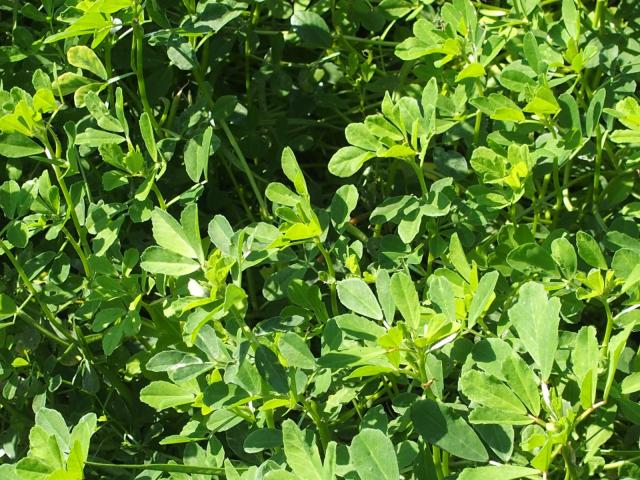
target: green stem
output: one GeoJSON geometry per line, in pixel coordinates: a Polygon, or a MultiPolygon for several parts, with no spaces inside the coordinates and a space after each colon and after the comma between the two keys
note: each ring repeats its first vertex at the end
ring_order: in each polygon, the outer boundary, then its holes
{"type": "Polygon", "coordinates": [[[476,147],[479,146],[479,142],[481,129],[482,121],[482,113],[479,109],[476,115],[474,129],[474,144],[476,147]]]}
{"type": "Polygon", "coordinates": [[[213,475],[221,476],[226,478],[225,473],[225,469],[222,467],[216,467],[192,465],[168,464],[153,463],[145,464],[115,464],[90,461],[86,461],[85,465],[99,469],[118,469],[141,470],[145,470],[165,472],[188,473],[196,474],[213,475]]]}
{"type": "Polygon", "coordinates": [[[330,277],[329,281],[331,305],[332,311],[333,316],[337,316],[339,312],[338,307],[337,300],[336,283],[336,279],[334,267],[333,262],[330,255],[323,245],[319,237],[315,241],[317,247],[324,259],[327,266],[327,271],[330,277]]]}
{"type": "Polygon", "coordinates": [[[598,29],[602,30],[604,25],[602,22],[603,14],[604,11],[607,6],[607,0],[597,0],[595,9],[593,25],[594,29],[598,29]]]}
{"type": "Polygon", "coordinates": [[[24,285],[32,296],[35,298],[46,318],[54,327],[58,331],[69,341],[74,342],[74,339],[70,332],[66,329],[60,320],[56,318],[56,317],[44,302],[39,298],[38,293],[33,284],[17,259],[2,240],[0,240],[0,248],[6,255],[21,279],[24,285]]]}
{"type": "Polygon", "coordinates": [[[432,446],[432,454],[434,466],[436,470],[436,473],[438,480],[444,480],[445,477],[442,469],[441,458],[441,452],[440,447],[432,446]]]}
{"type": "Polygon", "coordinates": [[[132,61],[132,67],[136,75],[140,99],[142,103],[144,111],[147,113],[152,123],[154,130],[158,131],[158,126],[151,107],[147,97],[146,84],[143,71],[143,29],[141,25],[141,18],[140,16],[142,8],[138,9],[136,4],[136,12],[133,24],[132,61]]]}
{"type": "Polygon", "coordinates": [[[615,470],[620,468],[628,464],[637,464],[640,460],[640,456],[636,456],[626,460],[622,460],[614,462],[607,464],[602,467],[605,470],[615,470]]]}
{"type": "Polygon", "coordinates": [[[366,245],[368,241],[368,238],[366,234],[359,229],[354,225],[350,223],[347,222],[345,226],[345,231],[353,236],[358,240],[365,244],[366,245]]]}
{"type": "Polygon", "coordinates": [[[318,410],[316,402],[312,400],[304,402],[305,409],[308,413],[312,419],[318,430],[319,435],[322,446],[325,452],[330,439],[330,433],[318,410]]]}
{"type": "Polygon", "coordinates": [[[602,346],[602,350],[603,354],[606,354],[612,331],[613,327],[613,316],[610,308],[606,298],[599,298],[604,307],[606,312],[607,322],[604,336],[602,346]]]}
{"type": "Polygon", "coordinates": [[[64,200],[67,205],[67,214],[70,216],[79,238],[80,238],[80,243],[85,252],[85,256],[89,256],[91,253],[91,248],[87,239],[87,234],[84,228],[80,225],[74,204],[61,171],[57,165],[53,165],[53,171],[60,186],[64,200]]]}
{"type": "Polygon", "coordinates": [[[268,219],[269,217],[267,205],[261,192],[257,186],[254,176],[238,143],[235,137],[229,128],[225,120],[220,120],[220,124],[224,132],[240,163],[241,167],[248,179],[252,189],[260,207],[261,215],[264,219],[268,219]]]}
{"type": "Polygon", "coordinates": [[[556,201],[554,209],[554,221],[555,221],[562,205],[562,189],[560,184],[559,171],[558,161],[557,157],[554,157],[553,162],[553,169],[552,176],[553,180],[554,190],[556,201]]]}
{"type": "Polygon", "coordinates": [[[372,45],[382,46],[389,47],[396,47],[399,43],[397,42],[372,39],[348,35],[341,35],[341,38],[352,42],[361,43],[372,45]]]}
{"type": "Polygon", "coordinates": [[[66,227],[63,227],[62,230],[65,236],[76,252],[83,266],[84,271],[86,276],[90,278],[91,276],[91,271],[86,257],[81,247],[75,240],[70,233],[66,227]]]}
{"type": "Polygon", "coordinates": [[[91,361],[95,368],[109,380],[128,404],[133,408],[133,397],[126,386],[117,375],[107,368],[102,368],[102,366],[96,363],[93,355],[87,345],[82,343],[82,338],[80,330],[76,329],[79,339],[74,336],[53,313],[45,303],[39,298],[38,293],[26,273],[17,259],[1,239],[0,242],[0,248],[9,259],[29,293],[35,298],[45,316],[51,325],[72,344],[73,344],[84,357],[91,361]]]}
{"type": "Polygon", "coordinates": [[[43,335],[62,346],[66,348],[73,348],[73,345],[66,342],[62,339],[41,325],[25,312],[19,312],[18,314],[24,321],[37,330],[43,335]]]}
{"type": "Polygon", "coordinates": [[[599,187],[600,185],[600,178],[602,158],[602,136],[599,124],[597,125],[595,130],[596,136],[596,148],[595,167],[593,180],[592,203],[595,207],[597,200],[599,187]]]}
{"type": "Polygon", "coordinates": [[[425,197],[428,193],[427,187],[426,185],[424,173],[421,167],[413,160],[409,160],[407,163],[411,166],[415,173],[420,186],[421,194],[425,197]]]}
{"type": "Polygon", "coordinates": [[[162,194],[154,181],[152,185],[151,189],[154,193],[159,203],[160,207],[163,211],[167,209],[167,205],[162,194]]]}

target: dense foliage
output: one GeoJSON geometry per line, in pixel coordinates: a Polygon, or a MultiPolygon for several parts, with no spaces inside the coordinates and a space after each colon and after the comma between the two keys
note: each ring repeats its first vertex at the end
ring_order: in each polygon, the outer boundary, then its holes
{"type": "Polygon", "coordinates": [[[158,479],[445,480],[640,478],[640,228],[640,110],[637,80],[640,69],[640,4],[635,0],[73,0],[0,0],[0,384],[0,476],[3,480],[158,479]]]}

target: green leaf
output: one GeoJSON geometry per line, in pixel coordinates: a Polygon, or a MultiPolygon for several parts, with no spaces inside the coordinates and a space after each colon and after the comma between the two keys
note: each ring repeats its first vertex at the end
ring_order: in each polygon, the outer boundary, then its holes
{"type": "Polygon", "coordinates": [[[336,192],[331,201],[330,209],[331,221],[340,232],[350,220],[350,216],[353,210],[356,208],[359,196],[357,188],[352,185],[342,185],[336,192]]]}
{"type": "Polygon", "coordinates": [[[621,393],[628,395],[640,391],[640,372],[634,372],[629,375],[622,380],[621,385],[621,393]]]}
{"type": "MultiPolygon", "coordinates": [[[[198,261],[202,264],[204,263],[205,259],[204,251],[202,245],[202,240],[200,235],[199,218],[197,203],[191,203],[186,206],[181,213],[180,222],[184,236],[195,253],[198,261]]],[[[152,222],[153,220],[153,213],[152,215],[152,222]]]]}
{"type": "Polygon", "coordinates": [[[498,79],[501,85],[509,90],[521,93],[525,91],[528,88],[532,88],[536,85],[536,81],[534,79],[536,75],[535,71],[531,68],[522,64],[521,62],[512,62],[503,69],[498,79]]]}
{"type": "Polygon", "coordinates": [[[317,446],[314,444],[309,447],[304,434],[292,420],[288,419],[282,423],[284,450],[288,465],[298,477],[311,480],[323,480],[323,470],[317,446]]]}
{"type": "Polygon", "coordinates": [[[595,239],[587,233],[580,231],[576,234],[576,241],[578,254],[588,265],[605,271],[608,267],[602,252],[595,239]]]}
{"type": "Polygon", "coordinates": [[[120,135],[114,133],[88,128],[85,131],[77,135],[75,139],[75,144],[78,145],[96,148],[106,144],[118,144],[126,141],[126,139],[120,135]]]}
{"type": "Polygon", "coordinates": [[[16,472],[21,480],[46,480],[51,477],[49,475],[54,471],[54,467],[48,464],[45,460],[34,457],[27,457],[20,460],[16,465],[16,472]]]}
{"type": "Polygon", "coordinates": [[[538,416],[541,408],[540,401],[540,395],[538,389],[538,380],[532,370],[518,354],[514,353],[507,357],[502,365],[502,370],[507,384],[513,391],[527,408],[534,416],[538,416]]]}
{"type": "Polygon", "coordinates": [[[286,394],[289,392],[289,388],[287,376],[285,369],[280,363],[275,353],[271,349],[261,344],[256,350],[255,355],[255,363],[259,373],[271,388],[273,390],[282,394],[286,394]]]}
{"type": "Polygon", "coordinates": [[[158,152],[155,139],[154,137],[153,128],[150,116],[145,112],[143,112],[139,120],[140,129],[146,149],[153,161],[157,162],[158,152]]]}
{"type": "Polygon", "coordinates": [[[483,77],[486,73],[484,68],[482,64],[475,62],[466,65],[463,70],[459,72],[455,79],[456,82],[459,82],[465,79],[470,78],[474,78],[483,77]]]}
{"type": "Polygon", "coordinates": [[[45,150],[45,149],[25,135],[21,133],[0,134],[0,155],[9,158],[19,158],[42,154],[45,150]]]}
{"type": "Polygon", "coordinates": [[[183,352],[176,350],[169,350],[157,354],[150,358],[146,365],[147,369],[154,372],[166,372],[173,381],[178,382],[189,380],[213,368],[213,364],[204,362],[198,357],[190,353],[183,352]]]}
{"type": "Polygon", "coordinates": [[[308,347],[305,341],[296,334],[292,332],[287,332],[279,338],[278,347],[280,353],[287,363],[288,366],[306,369],[316,369],[316,362],[314,357],[308,347]]]}
{"type": "Polygon", "coordinates": [[[587,110],[585,121],[585,132],[588,137],[592,137],[595,134],[595,130],[599,123],[604,104],[606,97],[606,91],[604,88],[600,88],[593,94],[587,110]]]}
{"type": "Polygon", "coordinates": [[[12,298],[4,293],[0,293],[0,320],[14,315],[17,311],[17,306],[12,298]]]}
{"type": "Polygon", "coordinates": [[[97,416],[93,413],[88,413],[83,416],[73,428],[70,437],[70,446],[80,445],[78,453],[82,462],[86,461],[88,455],[90,444],[90,440],[97,429],[97,416]]]}
{"type": "Polygon", "coordinates": [[[499,277],[498,272],[493,271],[484,275],[480,280],[473,296],[469,310],[467,321],[469,328],[472,328],[483,313],[491,304],[495,298],[495,286],[499,277]]]}
{"type": "Polygon", "coordinates": [[[568,279],[572,279],[574,277],[577,270],[577,258],[575,250],[569,241],[565,237],[561,237],[554,240],[551,244],[551,254],[553,259],[559,267],[564,276],[568,279]]]}
{"type": "Polygon", "coordinates": [[[348,177],[354,174],[369,160],[375,157],[374,153],[362,149],[358,147],[350,146],[339,149],[331,158],[328,165],[329,172],[338,177],[348,177]]]}
{"type": "Polygon", "coordinates": [[[304,197],[308,197],[308,192],[306,182],[302,171],[291,148],[287,147],[283,150],[281,157],[281,166],[284,174],[292,183],[297,193],[304,197]]]}
{"type": "Polygon", "coordinates": [[[573,371],[577,378],[581,390],[580,394],[580,398],[583,408],[588,408],[592,406],[595,401],[598,373],[599,350],[595,327],[591,326],[583,326],[578,332],[576,336],[574,349],[572,353],[572,359],[573,371]]]}
{"type": "Polygon", "coordinates": [[[302,10],[297,10],[291,17],[291,24],[294,32],[299,36],[303,43],[310,47],[327,48],[331,46],[332,40],[331,34],[329,28],[324,20],[321,16],[314,12],[302,10]]]}
{"type": "Polygon", "coordinates": [[[123,132],[123,128],[119,119],[113,117],[110,113],[107,107],[100,98],[97,93],[93,91],[88,91],[84,97],[85,106],[89,111],[91,115],[96,121],[100,128],[113,132],[123,132]]]}
{"type": "Polygon", "coordinates": [[[157,244],[165,249],[183,257],[194,259],[200,256],[196,245],[192,244],[192,239],[189,238],[180,224],[167,212],[159,208],[155,208],[151,216],[153,236],[157,244]]]}
{"type": "Polygon", "coordinates": [[[93,50],[85,46],[73,46],[67,52],[67,59],[69,63],[74,66],[93,73],[103,80],[108,78],[106,70],[103,64],[93,50]]]}
{"type": "Polygon", "coordinates": [[[371,131],[364,123],[350,123],[345,129],[345,136],[349,144],[364,150],[375,152],[379,146],[379,142],[375,135],[371,131]]]}
{"type": "Polygon", "coordinates": [[[189,139],[184,151],[184,161],[186,171],[190,179],[194,182],[199,182],[203,174],[207,180],[208,176],[208,164],[210,155],[218,149],[221,143],[219,138],[213,134],[212,126],[208,126],[204,131],[199,133],[193,137],[189,139]]]}
{"type": "Polygon", "coordinates": [[[399,478],[399,471],[398,464],[394,447],[389,437],[379,430],[375,429],[365,428],[359,434],[354,437],[349,450],[351,461],[360,478],[365,479],[396,480],[399,478]]]}
{"type": "Polygon", "coordinates": [[[195,392],[189,388],[165,381],[153,381],[140,391],[140,400],[155,409],[159,411],[169,408],[175,407],[192,403],[195,399],[195,392]]]}
{"type": "Polygon", "coordinates": [[[265,191],[265,196],[271,201],[281,205],[293,207],[297,206],[302,200],[300,196],[296,194],[283,184],[279,182],[272,182],[267,187],[265,191]]]}
{"type": "Polygon", "coordinates": [[[465,420],[452,408],[440,402],[429,399],[414,402],[411,411],[411,417],[415,428],[425,441],[439,447],[457,457],[468,460],[480,462],[485,462],[489,459],[486,449],[478,436],[465,420]]]}
{"type": "Polygon", "coordinates": [[[470,281],[471,271],[471,267],[468,262],[462,245],[456,232],[450,238],[448,259],[464,279],[468,282],[470,281]]]}
{"type": "Polygon", "coordinates": [[[582,127],[578,105],[574,97],[566,93],[563,93],[557,98],[561,106],[561,112],[558,119],[559,124],[564,128],[566,128],[573,132],[577,132],[582,137],[582,127]]]}
{"type": "Polygon", "coordinates": [[[231,257],[231,239],[234,233],[233,229],[227,219],[221,215],[216,215],[210,222],[208,226],[208,235],[215,246],[224,254],[231,257]]]}
{"type": "Polygon", "coordinates": [[[552,369],[558,344],[558,332],[560,305],[560,300],[556,297],[548,299],[544,286],[535,282],[526,282],[519,290],[517,303],[509,309],[508,315],[511,322],[514,326],[526,350],[532,357],[540,370],[543,382],[548,379],[552,369]]]}
{"type": "Polygon", "coordinates": [[[632,144],[636,144],[640,143],[640,130],[616,130],[610,135],[610,139],[615,143],[619,143],[624,144],[628,143],[632,144]]]}
{"type": "Polygon", "coordinates": [[[529,31],[524,35],[523,40],[523,49],[524,55],[529,65],[536,73],[540,74],[544,73],[545,68],[537,42],[535,37],[533,33],[529,31]]]}
{"type": "Polygon", "coordinates": [[[603,397],[603,400],[607,400],[613,384],[620,359],[630,334],[634,326],[634,323],[629,323],[624,330],[611,337],[607,350],[608,364],[607,375],[603,397]]]}
{"type": "Polygon", "coordinates": [[[200,266],[197,261],[183,256],[169,250],[159,247],[152,246],[146,249],[141,256],[141,268],[151,273],[168,275],[173,276],[182,276],[194,272],[200,268],[200,266]]]}
{"type": "Polygon", "coordinates": [[[40,427],[49,434],[55,436],[58,443],[63,450],[67,450],[69,448],[70,434],[66,423],[61,413],[55,410],[43,407],[36,412],[35,421],[36,425],[40,427]]]}
{"type": "Polygon", "coordinates": [[[391,278],[389,287],[394,304],[400,313],[410,329],[415,330],[418,326],[420,322],[420,300],[414,284],[411,278],[405,272],[397,272],[391,278]]]}
{"type": "Polygon", "coordinates": [[[552,276],[556,276],[557,272],[555,263],[552,257],[547,250],[535,243],[527,243],[517,247],[510,252],[507,257],[507,263],[514,269],[527,274],[531,274],[539,272],[552,276]]]}
{"type": "Polygon", "coordinates": [[[378,320],[382,320],[383,316],[378,302],[370,288],[363,280],[356,278],[351,278],[338,282],[337,287],[337,293],[341,303],[347,308],[352,311],[370,318],[378,320]]]}
{"type": "Polygon", "coordinates": [[[447,320],[452,323],[456,321],[456,315],[455,298],[453,286],[447,278],[443,276],[436,276],[430,284],[428,294],[430,300],[439,307],[440,311],[444,314],[447,320]]]}
{"type": "Polygon", "coordinates": [[[495,454],[501,461],[508,462],[512,457],[514,449],[514,440],[515,434],[513,425],[495,424],[475,424],[473,428],[479,435],[484,442],[495,454]]]}
{"type": "Polygon", "coordinates": [[[464,469],[458,478],[460,480],[509,480],[527,477],[539,477],[540,472],[536,469],[518,466],[500,465],[502,466],[491,466],[468,468],[464,469]]]}
{"type": "Polygon", "coordinates": [[[506,412],[523,415],[526,415],[527,411],[525,407],[519,399],[510,388],[495,378],[485,373],[474,370],[470,370],[461,377],[460,384],[462,391],[468,398],[477,403],[488,407],[502,410],[506,412]]]}
{"type": "Polygon", "coordinates": [[[564,23],[566,29],[573,39],[578,40],[580,29],[580,18],[579,13],[576,7],[574,0],[562,0],[562,5],[561,9],[562,13],[562,19],[564,23]]]}
{"type": "Polygon", "coordinates": [[[469,420],[472,424],[485,425],[492,425],[496,424],[501,425],[527,425],[533,423],[533,418],[517,413],[489,407],[480,406],[473,409],[473,410],[469,416],[469,420]]]}
{"type": "Polygon", "coordinates": [[[279,448],[283,446],[283,435],[281,431],[273,428],[263,428],[258,430],[253,431],[246,436],[243,446],[244,450],[248,453],[257,453],[269,449],[279,448]]]}
{"type": "Polygon", "coordinates": [[[536,92],[532,100],[527,104],[523,110],[524,112],[533,113],[539,117],[543,117],[556,114],[561,109],[551,89],[545,86],[541,86],[536,89],[536,92]]]}
{"type": "Polygon", "coordinates": [[[388,324],[392,324],[394,317],[396,307],[391,290],[390,277],[387,270],[382,269],[377,272],[375,284],[377,296],[384,314],[384,317],[388,324]]]}

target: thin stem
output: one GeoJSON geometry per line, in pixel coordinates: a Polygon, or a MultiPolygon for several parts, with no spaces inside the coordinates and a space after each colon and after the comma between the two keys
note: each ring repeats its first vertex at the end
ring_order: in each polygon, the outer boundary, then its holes
{"type": "Polygon", "coordinates": [[[433,461],[436,473],[438,480],[444,480],[445,477],[442,469],[441,458],[441,452],[440,447],[432,446],[432,453],[433,461]]]}
{"type": "Polygon", "coordinates": [[[16,271],[18,275],[29,292],[36,300],[48,321],[66,338],[74,343],[74,339],[70,332],[66,329],[60,320],[56,318],[56,317],[45,303],[40,300],[38,293],[33,284],[17,259],[2,240],[0,240],[0,248],[6,255],[16,271]]]}
{"type": "Polygon", "coordinates": [[[21,311],[22,312],[18,312],[18,316],[31,326],[37,330],[43,335],[62,346],[66,348],[73,348],[73,345],[68,343],[41,325],[25,312],[21,311]]]}
{"type": "Polygon", "coordinates": [[[425,197],[428,193],[427,187],[426,185],[424,173],[421,167],[413,160],[409,160],[407,163],[411,166],[415,173],[420,186],[421,194],[425,197]]]}
{"type": "Polygon", "coordinates": [[[334,267],[333,262],[328,251],[324,247],[319,237],[315,241],[316,245],[324,259],[327,266],[327,271],[330,277],[330,281],[329,285],[330,289],[331,307],[333,316],[337,316],[339,312],[338,307],[337,301],[336,284],[336,279],[334,267]]]}
{"type": "Polygon", "coordinates": [[[141,470],[145,470],[165,472],[190,473],[195,474],[216,475],[221,476],[226,478],[225,473],[225,469],[222,467],[216,467],[192,465],[168,464],[153,463],[145,464],[115,464],[90,461],[85,461],[86,465],[99,469],[118,469],[141,470]]]}
{"type": "Polygon", "coordinates": [[[599,186],[600,188],[600,174],[602,159],[602,136],[599,124],[597,125],[595,130],[596,136],[596,151],[594,176],[593,181],[592,199],[592,203],[595,207],[597,201],[599,186]]]}
{"type": "Polygon", "coordinates": [[[153,111],[147,97],[146,84],[143,71],[143,29],[141,25],[141,20],[140,16],[142,9],[136,9],[136,14],[134,19],[133,28],[132,57],[132,67],[136,75],[140,99],[144,110],[148,115],[152,123],[154,130],[158,130],[157,122],[153,114],[153,111]]]}
{"type": "Polygon", "coordinates": [[[90,255],[91,250],[86,237],[86,232],[80,224],[79,220],[75,211],[75,207],[60,169],[57,165],[53,165],[54,172],[58,183],[60,187],[67,205],[68,213],[71,218],[75,228],[79,236],[81,244],[85,250],[85,254],[90,255]]]}
{"type": "Polygon", "coordinates": [[[606,298],[599,298],[604,307],[607,319],[607,322],[604,336],[602,346],[602,352],[606,354],[613,327],[613,316],[610,307],[606,298]]]}
{"type": "Polygon", "coordinates": [[[268,219],[269,217],[267,205],[261,192],[257,186],[254,176],[238,143],[235,137],[229,128],[225,120],[221,120],[220,124],[240,163],[242,169],[246,175],[260,207],[261,215],[264,219],[268,219]]]}
{"type": "Polygon", "coordinates": [[[167,205],[162,194],[154,181],[152,184],[151,190],[153,191],[159,203],[160,207],[163,211],[167,209],[167,205]]]}
{"type": "Polygon", "coordinates": [[[328,429],[326,424],[319,413],[317,405],[315,401],[311,400],[304,402],[305,409],[309,415],[312,419],[318,430],[319,435],[322,446],[325,452],[330,439],[330,433],[328,429]]]}
{"type": "Polygon", "coordinates": [[[594,29],[598,29],[602,30],[604,25],[602,21],[604,11],[607,6],[607,0],[597,0],[595,10],[593,24],[594,29]]]}
{"type": "Polygon", "coordinates": [[[91,277],[91,271],[86,257],[81,247],[75,240],[71,234],[66,227],[62,227],[62,230],[65,236],[76,252],[83,266],[83,268],[87,277],[91,277]]]}
{"type": "Polygon", "coordinates": [[[475,146],[479,146],[479,142],[481,130],[482,122],[482,113],[479,109],[476,114],[474,129],[474,144],[475,146]]]}

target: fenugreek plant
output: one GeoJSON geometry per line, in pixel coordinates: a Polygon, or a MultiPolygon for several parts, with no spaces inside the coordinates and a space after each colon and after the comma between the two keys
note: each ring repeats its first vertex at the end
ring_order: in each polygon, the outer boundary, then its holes
{"type": "Polygon", "coordinates": [[[2,480],[162,479],[183,480],[387,480],[640,479],[640,206],[639,3],[634,0],[54,0],[34,1],[0,0],[0,476],[2,480]]]}

